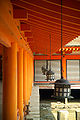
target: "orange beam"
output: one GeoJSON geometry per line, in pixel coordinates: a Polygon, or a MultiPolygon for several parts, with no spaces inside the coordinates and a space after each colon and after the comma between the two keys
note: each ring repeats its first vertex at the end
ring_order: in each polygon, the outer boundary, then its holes
{"type": "Polygon", "coordinates": [[[32,33],[30,32],[25,32],[24,35],[25,33],[25,37],[32,37],[32,33]]]}
{"type": "Polygon", "coordinates": [[[0,43],[1,43],[6,46],[9,47],[11,46],[11,42],[17,42],[20,47],[22,47],[29,52],[29,55],[30,53],[33,57],[32,52],[29,46],[27,45],[26,44],[25,40],[23,38],[20,33],[20,32],[17,27],[17,26],[14,21],[12,11],[13,13],[11,4],[9,0],[5,1],[6,0],[1,0],[0,3],[0,43]]]}
{"type": "Polygon", "coordinates": [[[21,21],[21,31],[25,31],[30,30],[30,25],[29,24],[23,23],[21,21]]]}
{"type": "Polygon", "coordinates": [[[28,20],[28,14],[26,10],[24,9],[22,9],[18,8],[20,9],[16,8],[16,10],[13,6],[13,18],[14,18],[18,20],[28,20]]]}
{"type": "MultiPolygon", "coordinates": [[[[40,55],[35,55],[34,58],[34,60],[46,60],[50,59],[50,56],[40,55]]],[[[80,55],[62,55],[65,56],[65,59],[80,59],[80,55]]],[[[53,60],[57,59],[55,60],[61,59],[61,55],[55,55],[51,56],[51,59],[53,60]]]]}
{"type": "MultiPolygon", "coordinates": [[[[50,56],[49,56],[39,55],[41,56],[37,55],[39,56],[35,55],[34,58],[34,60],[49,60],[50,59],[50,56]]],[[[51,59],[55,59],[53,60],[57,59],[55,60],[61,59],[61,56],[59,55],[58,55],[51,56],[51,59]]]]}

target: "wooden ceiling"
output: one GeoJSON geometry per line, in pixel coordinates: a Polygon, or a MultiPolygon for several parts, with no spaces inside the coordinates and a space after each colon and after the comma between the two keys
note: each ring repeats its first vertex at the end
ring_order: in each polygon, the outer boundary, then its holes
{"type": "MultiPolygon", "coordinates": [[[[24,36],[27,37],[27,40],[33,52],[37,53],[48,54],[49,54],[50,50],[50,33],[51,35],[51,52],[54,53],[59,50],[61,45],[60,46],[61,36],[61,1],[59,0],[11,0],[11,2],[13,6],[13,12],[14,18],[20,18],[21,15],[24,16],[24,19],[20,19],[21,29],[19,30],[24,31],[24,36]],[[27,18],[26,16],[25,12],[26,14],[27,12],[27,18]]],[[[62,30],[63,46],[69,42],[70,41],[74,39],[79,36],[80,36],[80,1],[76,0],[63,0],[62,3],[63,3],[62,10],[62,30]]]]}

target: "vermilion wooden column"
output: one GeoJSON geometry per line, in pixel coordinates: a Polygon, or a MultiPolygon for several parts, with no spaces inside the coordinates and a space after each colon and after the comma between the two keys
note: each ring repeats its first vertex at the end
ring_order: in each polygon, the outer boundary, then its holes
{"type": "Polygon", "coordinates": [[[31,58],[29,54],[29,74],[30,72],[29,78],[29,82],[30,86],[29,87],[29,97],[30,99],[31,91],[31,75],[32,77],[31,68],[31,58]]]}
{"type": "Polygon", "coordinates": [[[24,51],[23,54],[23,96],[24,104],[27,105],[27,51],[24,51]]]}
{"type": "Polygon", "coordinates": [[[18,54],[18,107],[20,114],[20,120],[23,120],[23,50],[24,49],[20,48],[18,54]]]}
{"type": "Polygon", "coordinates": [[[3,120],[17,120],[17,43],[12,43],[12,44],[11,48],[4,48],[3,51],[3,120]]]}
{"type": "Polygon", "coordinates": [[[30,55],[30,70],[31,74],[30,79],[31,82],[29,83],[31,84],[30,87],[30,96],[32,91],[33,78],[33,59],[30,55]]]}
{"type": "Polygon", "coordinates": [[[63,72],[63,76],[65,80],[66,78],[66,58],[67,57],[63,56],[62,61],[63,72]]]}
{"type": "Polygon", "coordinates": [[[31,65],[32,77],[31,75],[32,79],[32,86],[33,84],[34,75],[33,72],[34,74],[33,69],[33,58],[31,56],[31,65]]]}
{"type": "Polygon", "coordinates": [[[27,104],[28,106],[29,98],[29,54],[27,54],[27,104]]]}
{"type": "Polygon", "coordinates": [[[30,97],[32,89],[33,76],[33,66],[31,65],[33,65],[32,61],[32,57],[28,54],[27,55],[28,59],[27,57],[27,106],[30,98],[30,97]]]}

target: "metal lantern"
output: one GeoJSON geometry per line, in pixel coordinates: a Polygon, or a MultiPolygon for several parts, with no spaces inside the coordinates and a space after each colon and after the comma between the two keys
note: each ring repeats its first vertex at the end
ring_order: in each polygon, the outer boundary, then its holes
{"type": "Polygon", "coordinates": [[[43,75],[47,75],[46,74],[48,70],[42,66],[41,68],[43,75]]]}
{"type": "Polygon", "coordinates": [[[57,80],[56,81],[54,84],[54,97],[55,97],[59,99],[64,98],[74,98],[70,96],[71,92],[71,85],[68,80],[63,79],[63,75],[62,64],[62,54],[63,56],[62,47],[62,0],[61,1],[61,79],[57,80]]]}
{"type": "Polygon", "coordinates": [[[54,96],[59,99],[66,98],[72,98],[74,97],[70,96],[71,92],[71,85],[68,80],[66,80],[62,78],[63,79],[56,80],[56,82],[54,84],[54,96]]]}
{"type": "Polygon", "coordinates": [[[47,81],[53,81],[54,79],[54,72],[50,70],[49,70],[46,75],[47,79],[47,81]]]}
{"type": "Polygon", "coordinates": [[[46,68],[45,68],[42,66],[41,68],[43,75],[46,75],[46,80],[49,81],[53,81],[54,79],[54,73],[51,69],[51,34],[50,37],[50,60],[49,71],[48,68],[48,61],[46,59],[46,68]]]}

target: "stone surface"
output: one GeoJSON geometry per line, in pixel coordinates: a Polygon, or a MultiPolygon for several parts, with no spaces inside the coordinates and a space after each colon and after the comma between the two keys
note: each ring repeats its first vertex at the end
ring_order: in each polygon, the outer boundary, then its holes
{"type": "Polygon", "coordinates": [[[29,112],[30,110],[29,115],[26,116],[27,119],[40,120],[40,104],[39,91],[39,86],[33,86],[32,91],[31,98],[30,96],[30,101],[29,112]]]}
{"type": "Polygon", "coordinates": [[[75,111],[76,115],[76,120],[80,120],[80,110],[77,110],[75,111]]]}
{"type": "Polygon", "coordinates": [[[61,110],[57,112],[57,120],[69,120],[69,112],[66,110],[61,110]]]}

